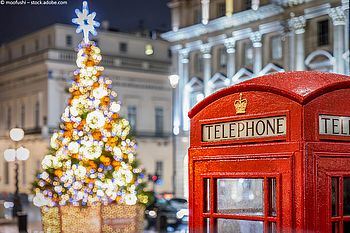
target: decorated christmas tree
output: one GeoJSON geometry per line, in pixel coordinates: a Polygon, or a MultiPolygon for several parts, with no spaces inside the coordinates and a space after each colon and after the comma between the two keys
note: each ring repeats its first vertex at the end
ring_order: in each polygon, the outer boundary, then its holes
{"type": "Polygon", "coordinates": [[[74,73],[74,78],[69,89],[70,95],[67,106],[61,118],[60,129],[53,134],[50,144],[50,153],[43,158],[42,163],[43,171],[39,173],[34,184],[34,204],[38,206],[45,206],[49,207],[70,205],[79,206],[90,206],[96,204],[107,204],[114,203],[124,205],[134,205],[138,203],[147,203],[149,197],[144,193],[143,170],[138,165],[136,158],[136,142],[129,136],[130,128],[129,122],[118,114],[120,107],[120,103],[115,101],[117,94],[111,89],[112,81],[102,75],[103,67],[99,65],[102,58],[99,49],[94,42],[89,40],[89,33],[96,35],[95,27],[99,26],[98,22],[94,21],[95,13],[90,14],[86,2],[84,2],[82,11],[76,10],[77,18],[72,21],[79,25],[76,33],[83,32],[84,39],[79,46],[76,63],[78,68],[74,73]]]}

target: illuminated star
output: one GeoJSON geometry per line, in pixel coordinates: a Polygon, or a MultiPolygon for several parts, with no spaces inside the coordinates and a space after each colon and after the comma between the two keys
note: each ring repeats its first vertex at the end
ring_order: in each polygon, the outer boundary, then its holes
{"type": "Polygon", "coordinates": [[[89,12],[88,6],[86,1],[84,1],[82,11],[78,9],[74,10],[77,16],[77,18],[72,19],[72,22],[79,25],[76,30],[77,33],[83,32],[84,40],[85,44],[89,42],[89,32],[93,35],[97,35],[97,32],[95,28],[100,26],[100,23],[94,20],[96,13],[94,12],[93,11],[90,15],[89,12]]]}

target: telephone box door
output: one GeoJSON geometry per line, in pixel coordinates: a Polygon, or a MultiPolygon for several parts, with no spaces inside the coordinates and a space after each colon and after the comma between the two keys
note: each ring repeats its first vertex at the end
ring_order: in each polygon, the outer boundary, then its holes
{"type": "Polygon", "coordinates": [[[350,232],[350,154],[348,153],[337,154],[337,155],[326,153],[321,153],[317,156],[319,157],[318,168],[318,212],[320,227],[318,232],[346,233],[350,232]]]}
{"type": "Polygon", "coordinates": [[[238,160],[220,160],[200,161],[194,162],[194,170],[198,172],[194,176],[194,199],[204,201],[200,202],[196,201],[198,206],[194,206],[193,225],[194,232],[231,233],[236,232],[247,233],[276,232],[290,232],[292,208],[291,204],[292,196],[292,174],[291,170],[292,164],[291,155],[274,155],[270,157],[268,162],[266,159],[238,160]]]}

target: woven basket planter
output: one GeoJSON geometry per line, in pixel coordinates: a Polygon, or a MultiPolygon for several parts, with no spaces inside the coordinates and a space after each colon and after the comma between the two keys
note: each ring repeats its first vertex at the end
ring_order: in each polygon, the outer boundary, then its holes
{"type": "Polygon", "coordinates": [[[131,206],[125,205],[110,204],[108,205],[97,205],[85,207],[68,205],[64,206],[45,208],[41,209],[43,229],[45,233],[110,233],[136,233],[143,232],[144,218],[144,206],[139,204],[131,206]]]}

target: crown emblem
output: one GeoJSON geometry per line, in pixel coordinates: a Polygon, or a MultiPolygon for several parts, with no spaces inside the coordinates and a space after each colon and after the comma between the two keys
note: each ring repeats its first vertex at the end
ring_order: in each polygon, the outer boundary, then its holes
{"type": "Polygon", "coordinates": [[[240,98],[237,100],[235,100],[234,105],[236,110],[236,114],[242,114],[246,113],[247,101],[248,103],[247,99],[242,99],[242,93],[240,93],[240,98]]]}

